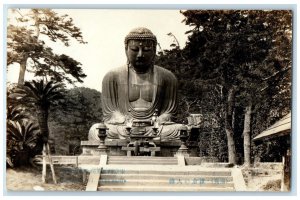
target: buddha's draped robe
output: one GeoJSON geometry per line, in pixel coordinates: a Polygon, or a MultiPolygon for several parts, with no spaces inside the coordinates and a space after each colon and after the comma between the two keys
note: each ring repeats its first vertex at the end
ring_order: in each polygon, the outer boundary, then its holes
{"type": "MultiPolygon", "coordinates": [[[[154,65],[153,70],[153,94],[151,106],[145,110],[141,111],[138,111],[133,108],[129,101],[128,83],[129,71],[127,66],[123,66],[107,73],[104,78],[102,84],[102,106],[104,122],[109,129],[108,132],[108,138],[113,139],[120,139],[128,137],[128,135],[125,129],[127,120],[136,119],[140,120],[151,119],[156,109],[158,112],[158,117],[163,116],[159,123],[160,126],[158,135],[162,140],[177,139],[179,138],[178,128],[180,127],[180,124],[176,124],[169,119],[176,112],[177,106],[177,78],[169,71],[161,67],[154,65]]],[[[90,133],[97,131],[90,129],[89,138],[92,139],[92,135],[94,135],[93,139],[97,139],[96,133],[90,133]]],[[[147,132],[145,135],[150,134],[151,127],[148,127],[147,132]]]]}

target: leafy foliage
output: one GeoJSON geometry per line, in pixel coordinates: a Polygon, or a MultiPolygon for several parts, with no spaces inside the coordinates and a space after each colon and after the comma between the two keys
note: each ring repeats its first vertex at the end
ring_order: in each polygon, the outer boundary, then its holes
{"type": "Polygon", "coordinates": [[[52,108],[49,117],[49,129],[52,136],[55,141],[55,149],[57,153],[62,154],[73,154],[78,152],[80,146],[80,142],[87,139],[89,129],[93,124],[98,123],[102,121],[101,96],[100,92],[96,91],[96,90],[83,87],[78,87],[66,91],[64,101],[58,106],[52,108]]]}
{"type": "Polygon", "coordinates": [[[289,31],[291,31],[291,13],[288,11],[250,11],[246,10],[214,11],[187,11],[182,13],[186,18],[185,23],[194,27],[190,36],[186,48],[187,55],[190,59],[191,65],[195,68],[199,68],[195,73],[203,80],[214,80],[213,84],[221,84],[224,88],[234,86],[239,88],[242,97],[257,95],[264,87],[272,85],[265,81],[267,77],[271,76],[284,70],[290,69],[291,61],[291,36],[289,31]],[[284,45],[280,42],[284,39],[284,45]],[[261,83],[257,88],[257,82],[261,83]],[[284,49],[284,53],[280,49],[284,49]]]}
{"type": "Polygon", "coordinates": [[[54,84],[53,80],[45,84],[43,80],[37,81],[33,80],[32,83],[28,82],[25,82],[24,86],[19,86],[14,90],[14,94],[10,95],[14,97],[19,97],[21,101],[27,104],[32,104],[38,107],[49,109],[50,105],[56,103],[58,99],[59,100],[63,98],[62,93],[63,84],[54,84]]]}
{"type": "Polygon", "coordinates": [[[38,128],[34,123],[22,120],[23,121],[13,121],[9,120],[7,124],[7,151],[6,153],[8,162],[12,168],[13,167],[28,164],[29,162],[30,157],[32,157],[42,149],[40,147],[39,149],[38,140],[40,139],[40,135],[38,129],[38,128]]]}
{"type": "Polygon", "coordinates": [[[27,118],[27,116],[25,112],[24,111],[21,106],[15,106],[11,104],[8,103],[7,110],[7,121],[19,121],[23,119],[27,118]]]}
{"type": "Polygon", "coordinates": [[[35,76],[44,77],[46,80],[50,78],[50,80],[59,82],[66,81],[69,83],[74,83],[74,79],[79,82],[84,82],[81,80],[87,76],[83,72],[79,62],[68,56],[63,54],[55,54],[51,48],[46,45],[47,41],[45,38],[47,38],[54,42],[61,41],[66,46],[70,46],[70,39],[72,38],[84,44],[82,34],[79,28],[74,25],[73,19],[66,15],[58,16],[55,12],[50,9],[30,9],[25,15],[20,14],[20,9],[15,10],[16,16],[20,15],[21,16],[16,18],[18,22],[17,25],[10,23],[7,29],[7,64],[20,63],[20,71],[19,84],[23,84],[24,80],[25,70],[33,72],[35,76]],[[40,35],[47,36],[45,37],[40,37],[40,35]]]}
{"type": "Polygon", "coordinates": [[[184,22],[192,28],[188,33],[188,41],[182,50],[177,46],[170,50],[160,52],[157,60],[158,64],[169,69],[177,76],[179,83],[179,101],[180,107],[177,119],[186,117],[189,113],[201,113],[204,119],[200,149],[204,155],[218,156],[220,160],[224,160],[221,155],[224,150],[225,127],[231,129],[238,157],[243,157],[243,148],[242,137],[244,108],[250,104],[253,105],[252,122],[252,136],[257,135],[274,122],[274,113],[277,120],[289,112],[291,99],[291,39],[292,28],[290,11],[276,10],[265,11],[261,10],[189,10],[180,12],[185,16],[184,22]]]}
{"type": "Polygon", "coordinates": [[[10,96],[18,100],[21,105],[26,106],[30,106],[35,108],[37,120],[38,122],[41,134],[43,137],[43,142],[47,142],[49,134],[48,125],[48,116],[49,110],[51,105],[56,105],[59,100],[63,99],[63,84],[56,84],[51,81],[45,84],[43,80],[37,81],[32,80],[32,83],[26,81],[23,86],[19,85],[10,96]]]}

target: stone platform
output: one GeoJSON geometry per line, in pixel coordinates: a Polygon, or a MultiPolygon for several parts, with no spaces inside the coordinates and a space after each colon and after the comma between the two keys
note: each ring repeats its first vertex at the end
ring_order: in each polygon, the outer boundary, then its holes
{"type": "MultiPolygon", "coordinates": [[[[160,151],[156,153],[155,157],[156,156],[167,157],[173,157],[176,153],[181,145],[181,141],[179,140],[173,140],[171,141],[155,141],[156,147],[160,147],[160,151]]],[[[122,147],[126,147],[129,142],[129,140],[123,139],[116,139],[114,140],[105,140],[105,144],[108,148],[107,153],[110,156],[126,156],[127,152],[123,150],[122,151],[122,147]]],[[[82,155],[99,155],[99,152],[97,152],[97,149],[99,145],[99,141],[81,141],[82,153],[82,155]]],[[[198,144],[197,142],[187,141],[187,145],[189,149],[188,154],[193,157],[197,157],[199,154],[199,149],[198,144]]]]}

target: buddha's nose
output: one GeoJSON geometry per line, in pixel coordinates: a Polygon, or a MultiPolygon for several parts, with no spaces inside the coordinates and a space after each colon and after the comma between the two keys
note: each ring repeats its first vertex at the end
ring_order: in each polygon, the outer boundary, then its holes
{"type": "Polygon", "coordinates": [[[144,55],[143,56],[143,51],[144,50],[140,49],[139,50],[137,57],[143,57],[144,55]]]}

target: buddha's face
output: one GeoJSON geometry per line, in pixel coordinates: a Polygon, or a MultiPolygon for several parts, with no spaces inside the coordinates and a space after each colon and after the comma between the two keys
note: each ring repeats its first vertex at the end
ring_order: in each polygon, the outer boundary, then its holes
{"type": "Polygon", "coordinates": [[[127,59],[137,72],[141,72],[141,73],[145,72],[152,66],[154,57],[155,57],[155,48],[152,40],[129,40],[128,43],[126,50],[127,59]]]}

